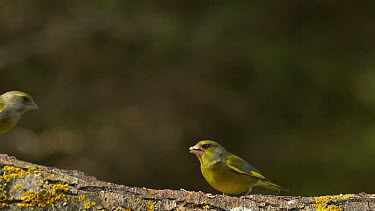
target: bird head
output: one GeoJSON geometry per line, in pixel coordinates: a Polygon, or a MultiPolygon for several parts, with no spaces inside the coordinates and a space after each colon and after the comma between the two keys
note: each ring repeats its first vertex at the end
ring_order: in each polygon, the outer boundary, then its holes
{"type": "Polygon", "coordinates": [[[208,140],[204,140],[199,142],[195,145],[189,148],[190,153],[197,155],[197,156],[201,163],[204,162],[211,162],[215,161],[216,162],[221,160],[222,155],[224,155],[228,152],[222,146],[214,141],[208,140]]]}
{"type": "Polygon", "coordinates": [[[32,97],[28,94],[20,91],[11,91],[7,92],[2,95],[1,96],[7,104],[11,104],[14,108],[17,111],[24,112],[28,110],[33,110],[38,109],[38,108],[37,104],[33,101],[32,97]]]}

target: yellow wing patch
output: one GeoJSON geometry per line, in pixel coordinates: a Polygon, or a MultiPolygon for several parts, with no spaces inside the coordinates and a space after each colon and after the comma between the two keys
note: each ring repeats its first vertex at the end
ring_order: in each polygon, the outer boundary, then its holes
{"type": "Polygon", "coordinates": [[[228,165],[228,167],[237,172],[240,173],[255,177],[263,180],[266,179],[264,176],[254,171],[246,172],[242,171],[239,169],[232,166],[228,165]]]}
{"type": "Polygon", "coordinates": [[[3,111],[5,106],[4,107],[4,103],[2,99],[0,99],[0,113],[3,111]]]}
{"type": "Polygon", "coordinates": [[[230,154],[232,155],[229,155],[226,163],[229,168],[241,174],[245,174],[254,177],[264,180],[267,180],[264,176],[256,171],[256,169],[249,164],[244,160],[236,155],[230,154]]]}
{"type": "Polygon", "coordinates": [[[251,171],[251,176],[258,177],[256,178],[262,179],[266,179],[264,176],[254,171],[251,171]]]}
{"type": "Polygon", "coordinates": [[[250,169],[251,168],[255,169],[252,167],[245,161],[239,157],[233,154],[229,156],[226,162],[227,166],[231,169],[239,173],[248,175],[254,177],[264,180],[266,180],[266,178],[264,176],[257,172],[250,169]]]}

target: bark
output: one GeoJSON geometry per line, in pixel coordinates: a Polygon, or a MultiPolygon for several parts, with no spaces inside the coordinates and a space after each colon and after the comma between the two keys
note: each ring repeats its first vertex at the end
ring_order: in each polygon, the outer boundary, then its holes
{"type": "Polygon", "coordinates": [[[201,192],[196,192],[181,190],[157,190],[144,188],[130,187],[100,181],[81,172],[73,170],[65,170],[37,165],[19,160],[6,155],[0,155],[0,210],[118,210],[231,210],[235,211],[244,210],[295,210],[349,210],[366,211],[375,210],[375,194],[364,194],[366,193],[315,197],[287,196],[259,195],[251,195],[244,197],[236,197],[206,194],[201,192]]]}

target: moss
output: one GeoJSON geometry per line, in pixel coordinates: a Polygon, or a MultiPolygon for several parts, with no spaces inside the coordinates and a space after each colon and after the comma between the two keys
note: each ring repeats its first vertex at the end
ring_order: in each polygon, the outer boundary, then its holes
{"type": "Polygon", "coordinates": [[[318,211],[342,211],[343,209],[339,206],[331,204],[330,206],[329,204],[327,203],[331,201],[331,199],[340,199],[342,200],[347,199],[354,196],[354,194],[346,194],[344,195],[325,196],[323,196],[315,197],[316,203],[312,205],[318,211]]]}
{"type": "Polygon", "coordinates": [[[21,198],[22,202],[18,203],[17,206],[21,208],[34,207],[36,206],[39,207],[55,206],[55,202],[57,201],[66,202],[68,197],[64,194],[69,190],[69,188],[68,184],[53,184],[51,185],[50,186],[51,190],[45,190],[38,192],[27,192],[23,194],[21,198]]]}

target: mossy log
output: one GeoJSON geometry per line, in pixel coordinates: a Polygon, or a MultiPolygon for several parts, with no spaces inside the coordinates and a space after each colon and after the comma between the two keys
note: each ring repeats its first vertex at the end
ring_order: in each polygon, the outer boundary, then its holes
{"type": "Polygon", "coordinates": [[[244,197],[235,197],[180,190],[156,190],[144,188],[130,187],[100,181],[81,172],[73,170],[65,170],[37,165],[19,160],[7,155],[0,155],[1,170],[0,175],[0,210],[118,210],[231,210],[235,211],[244,210],[326,210],[349,210],[366,211],[375,210],[375,195],[366,193],[315,197],[283,196],[251,195],[244,197]]]}

